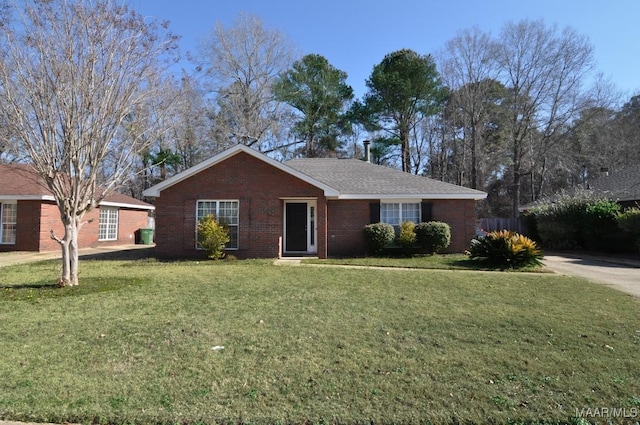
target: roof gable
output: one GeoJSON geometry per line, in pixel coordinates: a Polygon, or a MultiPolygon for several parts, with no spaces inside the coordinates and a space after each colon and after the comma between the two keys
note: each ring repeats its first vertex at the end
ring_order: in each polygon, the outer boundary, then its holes
{"type": "Polygon", "coordinates": [[[160,196],[161,191],[198,174],[200,172],[228,159],[237,154],[242,153],[248,154],[278,169],[296,177],[324,191],[326,197],[334,197],[338,196],[338,192],[331,186],[310,176],[300,172],[257,151],[244,145],[235,145],[235,146],[220,153],[170,178],[151,187],[143,192],[143,196],[156,197],[160,196]]]}

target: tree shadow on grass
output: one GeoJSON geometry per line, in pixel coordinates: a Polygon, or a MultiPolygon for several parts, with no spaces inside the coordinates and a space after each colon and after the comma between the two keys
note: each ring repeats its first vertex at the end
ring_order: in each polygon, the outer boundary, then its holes
{"type": "Polygon", "coordinates": [[[79,254],[79,260],[89,260],[112,261],[141,260],[155,258],[155,248],[150,246],[151,247],[126,249],[103,252],[96,252],[88,254],[79,254]]]}
{"type": "Polygon", "coordinates": [[[84,278],[77,287],[61,287],[54,283],[32,284],[5,286],[0,286],[0,302],[5,301],[27,301],[36,302],[40,300],[58,298],[78,296],[115,291],[142,285],[150,281],[148,278],[132,277],[109,277],[108,279],[98,278],[84,278]]]}

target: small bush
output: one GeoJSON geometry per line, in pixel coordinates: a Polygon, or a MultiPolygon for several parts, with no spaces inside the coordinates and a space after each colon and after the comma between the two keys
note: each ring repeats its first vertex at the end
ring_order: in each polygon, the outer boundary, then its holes
{"type": "Polygon", "coordinates": [[[584,233],[587,246],[590,249],[598,249],[603,248],[607,250],[603,243],[606,239],[618,231],[616,219],[620,212],[620,207],[617,202],[609,200],[599,200],[586,206],[585,217],[585,222],[584,233]]]}
{"type": "Polygon", "coordinates": [[[367,245],[370,253],[377,254],[382,252],[385,247],[393,242],[395,238],[395,231],[392,225],[381,223],[375,223],[365,226],[364,232],[367,245]]]}
{"type": "Polygon", "coordinates": [[[198,223],[197,229],[198,241],[198,245],[207,252],[208,258],[216,260],[223,258],[225,254],[224,251],[226,244],[231,240],[227,229],[220,223],[216,219],[214,215],[210,214],[202,218],[198,223]]]}
{"type": "Polygon", "coordinates": [[[640,208],[632,208],[620,213],[617,217],[617,222],[620,229],[633,234],[640,237],[640,208]]]}
{"type": "Polygon", "coordinates": [[[403,248],[408,249],[414,247],[416,243],[415,223],[409,221],[405,221],[400,223],[400,227],[399,234],[397,238],[397,243],[403,248]]]}
{"type": "Polygon", "coordinates": [[[435,221],[425,222],[420,223],[415,227],[416,239],[418,246],[430,253],[436,253],[443,249],[447,248],[450,244],[451,240],[451,236],[450,227],[447,223],[435,221]]]}
{"type": "Polygon", "coordinates": [[[617,231],[616,218],[619,212],[619,205],[615,202],[602,198],[598,198],[587,192],[578,192],[569,195],[561,194],[552,202],[544,203],[532,209],[529,215],[535,222],[536,236],[544,247],[551,249],[589,249],[606,250],[610,248],[606,241],[615,236],[617,231]]]}
{"type": "Polygon", "coordinates": [[[472,260],[480,261],[491,267],[498,267],[502,269],[515,269],[530,266],[541,266],[543,255],[534,241],[523,235],[513,232],[504,230],[491,232],[482,238],[472,240],[468,254],[472,260]]]}
{"type": "Polygon", "coordinates": [[[636,245],[640,250],[640,208],[631,208],[618,215],[616,219],[619,228],[624,231],[632,234],[635,239],[636,245]]]}

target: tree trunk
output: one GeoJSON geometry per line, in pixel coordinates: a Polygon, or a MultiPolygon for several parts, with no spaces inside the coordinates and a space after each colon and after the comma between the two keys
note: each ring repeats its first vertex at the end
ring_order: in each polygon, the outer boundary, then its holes
{"type": "Polygon", "coordinates": [[[471,132],[472,130],[471,139],[471,189],[477,189],[477,173],[478,175],[477,168],[477,132],[476,125],[477,125],[474,119],[471,124],[471,132]]]}
{"type": "Polygon", "coordinates": [[[400,126],[400,134],[401,146],[402,168],[402,172],[411,172],[410,142],[410,138],[409,127],[408,123],[401,122],[399,128],[400,126]]]}
{"type": "Polygon", "coordinates": [[[78,222],[72,219],[65,222],[65,234],[63,239],[57,241],[61,244],[62,260],[62,269],[61,276],[58,282],[60,286],[78,286],[78,233],[79,229],[78,222]]]}
{"type": "Polygon", "coordinates": [[[521,176],[519,171],[514,170],[513,187],[513,203],[512,218],[519,218],[520,197],[521,191],[521,176]]]}

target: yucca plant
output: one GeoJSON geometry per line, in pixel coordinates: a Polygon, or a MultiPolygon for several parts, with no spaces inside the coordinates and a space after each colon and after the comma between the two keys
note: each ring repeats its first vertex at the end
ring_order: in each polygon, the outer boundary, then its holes
{"type": "Polygon", "coordinates": [[[530,266],[538,266],[542,265],[543,254],[534,241],[527,237],[518,233],[505,230],[491,232],[482,238],[472,240],[468,254],[472,260],[480,261],[491,267],[498,267],[502,269],[515,269],[530,266]]]}

